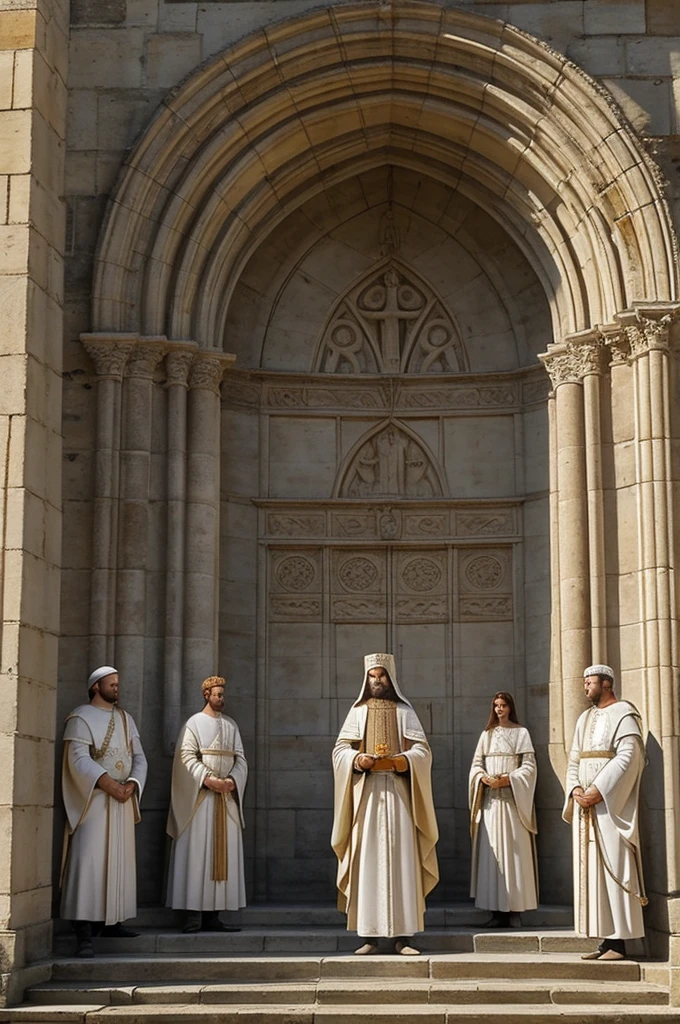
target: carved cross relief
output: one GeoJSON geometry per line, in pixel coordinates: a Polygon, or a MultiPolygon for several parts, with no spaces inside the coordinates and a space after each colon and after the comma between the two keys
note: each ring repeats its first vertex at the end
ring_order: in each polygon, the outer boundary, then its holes
{"type": "Polygon", "coordinates": [[[469,367],[459,330],[444,303],[425,282],[392,256],[351,288],[336,305],[327,323],[317,348],[313,371],[329,373],[410,373],[461,372],[469,367]]]}

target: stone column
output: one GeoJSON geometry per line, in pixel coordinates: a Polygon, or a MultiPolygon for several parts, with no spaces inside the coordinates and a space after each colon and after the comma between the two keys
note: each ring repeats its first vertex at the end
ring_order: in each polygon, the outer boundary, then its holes
{"type": "Polygon", "coordinates": [[[187,464],[185,568],[184,579],[184,715],[195,706],[197,687],[201,679],[217,671],[218,633],[217,617],[218,609],[220,495],[220,385],[225,369],[235,361],[233,356],[202,351],[197,353],[190,370],[187,418],[187,464]]]}
{"type": "Polygon", "coordinates": [[[552,565],[559,573],[559,580],[552,583],[559,600],[559,620],[553,620],[551,665],[560,675],[551,679],[551,688],[562,695],[553,699],[552,709],[561,709],[561,736],[556,722],[554,753],[556,771],[564,771],[564,752],[570,744],[575,722],[583,707],[582,675],[591,652],[588,505],[586,482],[586,446],[583,377],[586,358],[578,343],[571,341],[560,345],[551,345],[542,358],[550,376],[554,393],[551,403],[551,493],[552,515],[556,526],[553,536],[558,545],[557,558],[553,557],[552,565]]]}
{"type": "Polygon", "coordinates": [[[173,752],[181,722],[184,634],[185,543],[186,515],[187,395],[189,372],[195,356],[196,347],[187,345],[171,345],[166,360],[167,414],[167,544],[166,567],[165,653],[164,668],[165,682],[163,707],[164,725],[164,747],[167,753],[173,752]]]}
{"type": "Polygon", "coordinates": [[[644,684],[641,690],[643,721],[649,732],[647,743],[648,768],[643,779],[650,825],[658,841],[665,834],[665,858],[660,857],[658,846],[652,851],[651,892],[677,892],[680,887],[680,849],[677,842],[677,816],[680,809],[678,694],[677,604],[674,571],[675,558],[673,472],[671,457],[671,335],[679,307],[668,304],[657,303],[650,305],[639,304],[617,316],[629,345],[633,376],[636,439],[637,531],[639,542],[639,665],[624,664],[621,668],[641,673],[644,684]]]}
{"type": "Polygon", "coordinates": [[[150,535],[149,513],[152,415],[153,405],[154,373],[167,348],[166,338],[139,338],[133,345],[127,361],[123,392],[121,433],[118,550],[116,578],[115,641],[114,663],[121,676],[125,704],[140,729],[143,710],[143,689],[147,617],[146,612],[147,568],[150,535]]]}
{"type": "Polygon", "coordinates": [[[111,663],[114,656],[115,617],[115,595],[118,523],[119,468],[122,381],[125,365],[137,339],[137,335],[110,335],[102,333],[81,335],[81,342],[93,361],[97,375],[97,415],[93,505],[93,543],[90,603],[90,665],[111,663]]]}

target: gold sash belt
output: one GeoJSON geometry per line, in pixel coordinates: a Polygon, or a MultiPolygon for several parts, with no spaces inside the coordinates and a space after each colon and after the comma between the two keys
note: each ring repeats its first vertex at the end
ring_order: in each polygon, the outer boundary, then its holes
{"type": "Polygon", "coordinates": [[[232,750],[211,748],[201,748],[199,752],[202,756],[206,755],[221,756],[231,756],[235,757],[237,756],[236,752],[232,750]]]}
{"type": "Polygon", "coordinates": [[[615,751],[607,750],[605,751],[582,751],[580,754],[580,758],[612,759],[615,755],[615,751]]]}

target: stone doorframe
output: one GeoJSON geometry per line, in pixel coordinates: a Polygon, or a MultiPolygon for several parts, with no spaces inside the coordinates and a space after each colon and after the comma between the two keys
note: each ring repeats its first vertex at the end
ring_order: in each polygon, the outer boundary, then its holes
{"type": "MultiPolygon", "coordinates": [[[[640,702],[649,733],[649,789],[662,788],[663,802],[649,811],[665,841],[650,853],[658,888],[649,917],[660,932],[669,933],[669,894],[680,890],[680,854],[670,824],[679,800],[673,509],[677,499],[671,462],[672,439],[679,435],[670,400],[676,393],[677,255],[659,171],[607,91],[550,47],[500,21],[430,3],[408,3],[381,8],[348,4],[280,22],[207,63],[165,101],[124,169],[103,227],[94,277],[93,332],[83,339],[100,373],[96,542],[101,560],[92,568],[105,585],[116,568],[110,547],[111,502],[141,513],[144,499],[110,468],[138,458],[149,431],[143,412],[151,384],[150,365],[168,355],[168,479],[186,469],[186,492],[168,502],[168,529],[174,545],[168,574],[195,566],[203,603],[194,624],[188,615],[181,636],[169,636],[165,686],[173,709],[180,703],[178,665],[200,674],[216,641],[216,476],[207,484],[206,466],[216,467],[218,399],[229,302],[243,266],[277,223],[326,184],[384,162],[409,167],[458,189],[497,219],[534,267],[550,301],[554,340],[542,358],[553,384],[550,406],[552,577],[551,757],[560,772],[581,702],[581,670],[593,659],[613,662],[626,695],[640,702]],[[208,546],[192,551],[190,516],[210,525],[208,546]],[[135,396],[121,425],[119,394],[123,386],[135,396]],[[123,359],[112,372],[101,353],[116,351],[123,359]],[[192,426],[184,447],[187,386],[192,426]],[[143,445],[133,457],[133,438],[143,445]]],[[[109,650],[119,625],[111,620],[111,592],[103,584],[92,603],[92,652],[109,650]]],[[[181,615],[173,605],[168,618],[179,624],[181,615]]]]}

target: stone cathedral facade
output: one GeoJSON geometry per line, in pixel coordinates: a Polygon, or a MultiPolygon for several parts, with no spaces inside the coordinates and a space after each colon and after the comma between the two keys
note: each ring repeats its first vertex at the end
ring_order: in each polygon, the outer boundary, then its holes
{"type": "Polygon", "coordinates": [[[571,839],[560,817],[566,753],[582,701],[581,671],[593,661],[613,664],[621,692],[643,712],[648,756],[643,801],[650,948],[680,964],[680,851],[675,828],[680,791],[676,561],[680,535],[680,313],[677,242],[680,142],[680,13],[666,0],[348,1],[318,6],[317,0],[0,0],[0,460],[1,476],[0,663],[0,953],[4,998],[36,978],[51,944],[63,823],[57,783],[63,718],[85,696],[88,671],[104,662],[119,668],[124,703],[138,722],[151,767],[138,837],[139,901],[160,905],[171,754],[182,719],[200,708],[200,681],[214,672],[227,676],[227,709],[240,723],[252,771],[246,810],[249,899],[332,903],[330,748],[359,685],[365,651],[394,651],[402,681],[433,741],[442,880],[434,899],[466,899],[468,880],[467,771],[493,692],[511,689],[539,756],[538,822],[542,901],[571,902],[571,839]]]}

